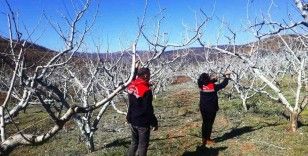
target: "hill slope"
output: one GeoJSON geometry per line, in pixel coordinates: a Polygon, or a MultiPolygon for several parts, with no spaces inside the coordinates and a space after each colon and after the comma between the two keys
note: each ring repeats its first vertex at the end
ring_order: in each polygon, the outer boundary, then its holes
{"type": "MultiPolygon", "coordinates": [[[[301,40],[300,36],[296,35],[285,35],[280,38],[279,36],[274,36],[263,39],[262,40],[242,45],[219,45],[218,47],[231,51],[235,51],[241,53],[250,53],[258,49],[258,51],[262,53],[266,53],[279,52],[285,45],[281,39],[282,37],[291,48],[295,46],[300,47],[303,40],[301,40]]],[[[30,42],[26,42],[25,56],[25,61],[27,66],[33,67],[44,62],[54,56],[57,52],[36,44],[30,42]]],[[[192,47],[188,49],[171,50],[166,52],[162,54],[162,58],[170,59],[173,58],[179,54],[188,53],[186,57],[188,62],[194,61],[196,58],[202,60],[202,57],[204,57],[204,52],[209,52],[210,55],[207,57],[212,57],[212,54],[217,54],[217,51],[209,48],[197,47],[192,47]]],[[[0,54],[11,54],[9,40],[5,38],[0,36],[0,54]]],[[[87,57],[88,58],[96,58],[98,54],[91,53],[80,53],[76,52],[73,59],[83,58],[87,57]]],[[[113,58],[118,57],[122,54],[120,52],[108,53],[110,59],[115,59],[113,58]]],[[[137,51],[143,57],[147,57],[145,51],[137,51]]],[[[99,53],[100,58],[106,57],[106,53],[99,53]]],[[[20,49],[20,45],[17,45],[15,49],[16,54],[20,49]]],[[[124,57],[129,59],[129,54],[125,54],[124,57]]],[[[0,55],[0,64],[2,61],[0,55]]]]}

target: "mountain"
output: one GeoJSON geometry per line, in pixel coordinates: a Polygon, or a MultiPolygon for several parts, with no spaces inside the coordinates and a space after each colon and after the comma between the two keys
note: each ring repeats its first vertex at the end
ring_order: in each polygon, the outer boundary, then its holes
{"type": "MultiPolygon", "coordinates": [[[[283,39],[291,48],[295,46],[299,47],[302,46],[302,42],[307,42],[298,35],[290,35],[278,36],[276,35],[257,41],[246,44],[240,45],[220,45],[217,47],[230,51],[234,51],[245,54],[249,54],[257,50],[263,54],[272,53],[276,53],[280,51],[286,47],[282,40],[283,39]]],[[[30,42],[26,42],[24,51],[25,57],[26,67],[32,68],[36,66],[44,63],[52,57],[58,53],[58,52],[36,44],[30,42]]],[[[220,57],[221,54],[217,54],[217,51],[212,48],[194,47],[190,47],[192,48],[166,51],[161,57],[167,59],[171,59],[175,57],[180,54],[181,55],[186,54],[186,58],[188,62],[199,60],[200,61],[204,60],[207,56],[209,58],[216,57],[220,57]]],[[[99,57],[100,59],[104,58],[104,61],[112,60],[121,56],[121,52],[94,54],[96,53],[82,53],[78,52],[74,54],[73,60],[78,62],[83,58],[91,58],[93,59],[99,57]]],[[[1,63],[4,55],[11,55],[10,48],[10,43],[8,39],[0,36],[0,64],[1,63]]],[[[20,44],[15,45],[17,41],[13,41],[15,47],[15,54],[18,54],[21,46],[20,44]]],[[[149,57],[147,52],[143,51],[136,52],[142,57],[149,57]]],[[[129,54],[124,52],[123,57],[129,61],[130,59],[129,54]]]]}
{"type": "MultiPolygon", "coordinates": [[[[28,67],[32,68],[38,65],[44,64],[43,63],[43,62],[49,59],[57,53],[57,52],[44,47],[30,42],[25,42],[24,48],[25,66],[28,67]]],[[[14,54],[16,58],[21,49],[22,45],[21,45],[24,41],[17,42],[15,39],[13,42],[14,52],[12,52],[10,47],[10,43],[9,39],[5,38],[0,36],[0,62],[1,64],[5,56],[7,58],[13,59],[13,54],[14,54]]]]}
{"type": "MultiPolygon", "coordinates": [[[[307,44],[308,40],[305,37],[297,35],[292,34],[290,35],[285,35],[279,36],[277,35],[262,39],[256,41],[241,45],[219,45],[216,47],[232,52],[241,53],[245,55],[249,55],[256,52],[261,55],[264,56],[269,55],[267,54],[278,53],[284,51],[287,49],[287,44],[290,49],[301,49],[305,48],[304,44],[303,43],[307,44]]],[[[188,52],[189,52],[185,57],[186,61],[189,63],[199,61],[204,61],[207,59],[214,59],[221,58],[225,55],[223,55],[213,48],[209,47],[210,48],[202,47],[192,47],[188,49],[183,49],[167,51],[162,57],[165,57],[170,59],[174,57],[178,54],[184,54],[188,52]]]]}

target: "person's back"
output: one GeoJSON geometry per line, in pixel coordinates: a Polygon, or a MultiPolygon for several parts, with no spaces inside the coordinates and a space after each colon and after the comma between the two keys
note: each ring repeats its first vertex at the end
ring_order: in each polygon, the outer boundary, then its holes
{"type": "Polygon", "coordinates": [[[199,78],[198,81],[198,85],[200,89],[200,102],[199,104],[200,110],[202,117],[203,122],[202,123],[202,131],[203,145],[209,144],[213,144],[215,142],[209,137],[211,136],[212,128],[216,116],[216,112],[217,112],[219,108],[218,103],[218,97],[217,92],[225,87],[228,83],[229,76],[225,77],[225,78],[222,83],[216,84],[214,83],[218,80],[217,79],[216,77],[211,77],[206,73],[202,73],[199,78]]]}
{"type": "Polygon", "coordinates": [[[149,84],[140,78],[136,78],[138,79],[133,80],[129,86],[128,87],[129,110],[128,113],[127,118],[128,122],[135,126],[148,127],[157,124],[157,121],[154,115],[153,107],[152,104],[153,96],[149,84]]]}
{"type": "Polygon", "coordinates": [[[200,107],[202,107],[207,111],[218,111],[219,108],[218,103],[218,97],[217,92],[222,89],[225,88],[228,83],[228,79],[224,79],[222,83],[216,84],[215,85],[216,80],[212,80],[212,81],[205,83],[207,84],[201,84],[203,85],[199,86],[200,90],[200,107]]]}
{"type": "Polygon", "coordinates": [[[129,101],[129,106],[127,116],[127,121],[131,124],[132,140],[128,154],[130,156],[134,156],[138,149],[138,156],[145,156],[147,153],[147,149],[149,144],[150,134],[150,126],[154,127],[154,130],[157,130],[157,124],[158,126],[157,120],[154,114],[152,103],[153,97],[152,92],[150,88],[149,82],[150,76],[150,72],[148,68],[142,68],[138,70],[136,79],[131,82],[127,88],[129,101]]]}

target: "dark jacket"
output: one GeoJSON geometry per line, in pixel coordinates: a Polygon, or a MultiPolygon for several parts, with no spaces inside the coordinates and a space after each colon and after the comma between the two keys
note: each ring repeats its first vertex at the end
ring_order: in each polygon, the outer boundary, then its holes
{"type": "Polygon", "coordinates": [[[153,126],[153,127],[157,126],[157,118],[155,117],[152,103],[153,97],[152,92],[148,83],[141,79],[137,77],[136,79],[132,81],[130,85],[128,87],[128,92],[129,106],[127,115],[127,119],[128,123],[130,123],[134,126],[146,127],[153,126]]]}
{"type": "Polygon", "coordinates": [[[210,83],[206,85],[203,86],[200,91],[200,109],[203,111],[211,112],[215,112],[218,111],[219,108],[218,103],[218,97],[217,92],[222,89],[226,87],[228,83],[229,78],[225,78],[222,83],[218,84],[210,83]]]}

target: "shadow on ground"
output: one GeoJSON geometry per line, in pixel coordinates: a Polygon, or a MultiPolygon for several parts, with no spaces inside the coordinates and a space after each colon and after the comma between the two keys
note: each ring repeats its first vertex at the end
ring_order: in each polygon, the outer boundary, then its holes
{"type": "Polygon", "coordinates": [[[308,124],[304,124],[303,122],[299,121],[298,122],[298,128],[300,128],[306,126],[308,127],[308,124]]]}
{"type": "Polygon", "coordinates": [[[112,142],[107,144],[102,147],[101,148],[101,149],[105,148],[118,147],[124,146],[124,147],[128,148],[130,144],[130,140],[127,138],[123,138],[121,139],[117,139],[112,142]]]}
{"type": "Polygon", "coordinates": [[[254,131],[261,129],[265,127],[277,126],[281,124],[278,123],[266,123],[265,125],[259,126],[258,127],[246,126],[239,128],[235,128],[231,130],[231,131],[224,134],[223,136],[215,138],[214,141],[217,142],[221,142],[226,140],[231,139],[235,137],[238,137],[244,134],[253,132],[254,131]]]}
{"type": "Polygon", "coordinates": [[[231,139],[235,137],[237,137],[243,135],[243,134],[252,132],[261,128],[262,127],[256,128],[249,126],[244,126],[246,127],[236,128],[231,130],[230,132],[226,133],[223,135],[214,139],[216,143],[217,142],[221,142],[226,140],[231,139]]]}
{"type": "Polygon", "coordinates": [[[210,146],[210,148],[203,146],[197,146],[195,151],[185,151],[182,156],[216,156],[220,153],[219,152],[227,149],[227,147],[219,147],[211,148],[210,146]]]}
{"type": "MultiPolygon", "coordinates": [[[[216,142],[222,142],[226,140],[231,139],[235,137],[238,137],[246,133],[249,133],[262,128],[264,127],[258,127],[258,128],[250,126],[244,126],[246,127],[236,128],[231,129],[231,131],[226,133],[222,136],[218,137],[213,140],[216,142]]],[[[194,136],[200,138],[202,137],[195,134],[194,134],[190,136],[194,136]]]]}

